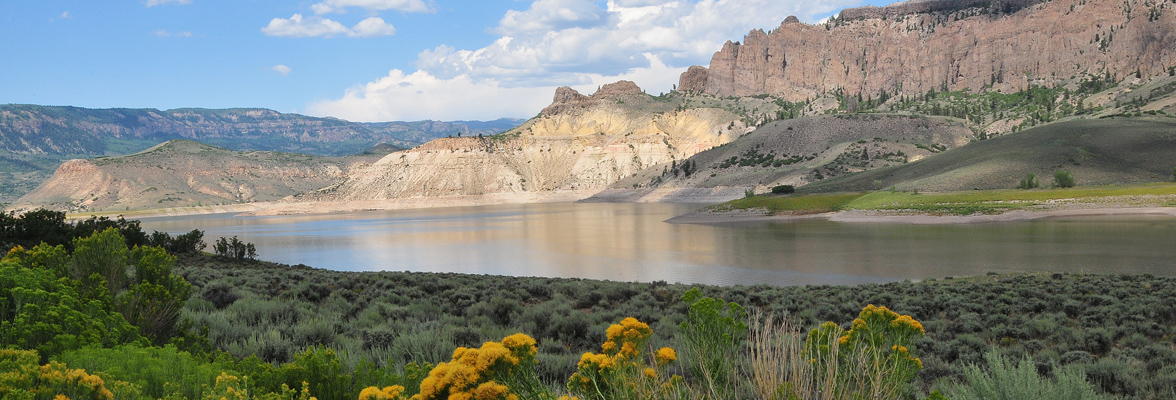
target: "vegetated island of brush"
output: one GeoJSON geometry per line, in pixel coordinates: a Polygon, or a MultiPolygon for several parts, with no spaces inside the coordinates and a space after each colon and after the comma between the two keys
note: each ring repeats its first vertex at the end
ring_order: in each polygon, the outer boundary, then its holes
{"type": "Polygon", "coordinates": [[[256,261],[257,248],[234,238],[219,238],[206,254],[202,232],[145,234],[135,221],[96,218],[67,223],[62,213],[42,210],[19,215],[0,214],[0,244],[11,248],[0,262],[0,395],[9,399],[476,399],[964,399],[987,398],[1095,399],[1165,399],[1176,390],[1176,278],[1147,275],[1103,275],[1063,273],[1003,274],[849,286],[717,286],[403,272],[342,272],[256,261]]]}

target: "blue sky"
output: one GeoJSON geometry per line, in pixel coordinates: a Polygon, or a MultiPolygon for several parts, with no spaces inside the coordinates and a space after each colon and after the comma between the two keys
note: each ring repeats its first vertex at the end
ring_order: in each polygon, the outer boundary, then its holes
{"type": "Polygon", "coordinates": [[[23,103],[101,108],[256,107],[363,121],[531,117],[549,102],[555,87],[568,85],[590,94],[599,84],[630,78],[651,93],[667,91],[688,65],[705,65],[724,40],[740,40],[749,29],[772,29],[790,14],[812,23],[846,7],[886,2],[853,0],[489,0],[467,1],[427,0],[231,0],[47,1],[0,0],[0,103],[23,103]]]}

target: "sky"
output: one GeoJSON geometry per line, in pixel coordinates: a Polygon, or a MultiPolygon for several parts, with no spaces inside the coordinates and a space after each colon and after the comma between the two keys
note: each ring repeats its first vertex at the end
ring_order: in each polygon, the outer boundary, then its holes
{"type": "Polygon", "coordinates": [[[750,29],[774,29],[786,16],[795,15],[803,22],[815,23],[847,7],[888,4],[878,0],[323,0],[294,1],[262,0],[0,0],[0,102],[102,108],[212,108],[255,107],[356,121],[471,120],[532,117],[550,102],[556,86],[570,86],[588,95],[603,84],[622,79],[633,80],[650,94],[669,92],[689,65],[705,65],[726,40],[740,41],[750,29]]]}

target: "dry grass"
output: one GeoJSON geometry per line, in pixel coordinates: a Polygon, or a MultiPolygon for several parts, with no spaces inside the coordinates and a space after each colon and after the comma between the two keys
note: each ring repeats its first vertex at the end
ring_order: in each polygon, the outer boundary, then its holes
{"type": "MultiPolygon", "coordinates": [[[[765,315],[759,311],[752,311],[749,329],[750,373],[751,385],[756,398],[767,400],[837,400],[851,398],[886,399],[900,399],[904,397],[907,384],[894,379],[901,375],[898,364],[877,349],[860,346],[843,353],[838,346],[830,346],[829,351],[818,354],[807,350],[806,340],[810,338],[802,329],[787,317],[778,318],[773,314],[765,315]]],[[[838,343],[840,332],[829,332],[826,343],[838,343]]]]}

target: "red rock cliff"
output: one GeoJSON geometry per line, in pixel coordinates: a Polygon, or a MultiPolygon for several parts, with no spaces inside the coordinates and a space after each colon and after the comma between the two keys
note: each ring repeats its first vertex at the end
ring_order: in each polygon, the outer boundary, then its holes
{"type": "Polygon", "coordinates": [[[712,58],[709,69],[692,68],[680,78],[679,90],[701,92],[719,96],[745,96],[769,92],[795,102],[841,88],[849,94],[863,93],[870,96],[899,88],[909,94],[941,89],[988,88],[1005,91],[1018,91],[1032,84],[1047,86],[1085,73],[1101,75],[1108,72],[1118,80],[1138,72],[1144,76],[1166,73],[1176,62],[1176,4],[1171,0],[1055,0],[1034,5],[1031,1],[984,2],[964,1],[942,1],[902,2],[890,6],[845,10],[839,20],[827,24],[807,25],[790,18],[773,31],[753,30],[742,42],[728,42],[712,58]]]}

